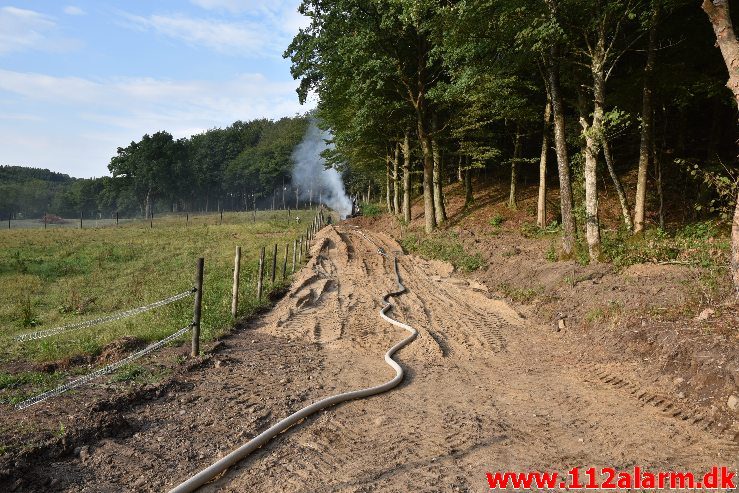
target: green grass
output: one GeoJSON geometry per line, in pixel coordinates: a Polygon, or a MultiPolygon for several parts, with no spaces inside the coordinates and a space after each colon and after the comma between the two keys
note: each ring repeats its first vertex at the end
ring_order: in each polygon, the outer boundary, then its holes
{"type": "MultiPolygon", "coordinates": [[[[242,246],[240,298],[240,315],[249,315],[261,306],[254,297],[259,249],[267,246],[267,260],[271,257],[272,245],[278,243],[278,279],[286,242],[290,244],[289,273],[293,240],[303,233],[315,215],[313,211],[292,211],[293,220],[288,221],[286,212],[260,212],[255,224],[250,213],[225,213],[222,225],[217,214],[191,217],[187,226],[182,216],[156,217],[153,228],[146,222],[134,222],[115,227],[81,229],[19,230],[0,231],[0,290],[4,295],[4,303],[0,307],[0,368],[14,361],[51,362],[81,356],[97,355],[106,345],[125,336],[133,336],[147,342],[158,340],[189,324],[192,316],[192,298],[120,321],[72,331],[39,341],[16,343],[12,337],[21,333],[95,318],[153,302],[186,290],[192,287],[196,258],[205,257],[205,271],[203,295],[202,336],[204,341],[212,340],[232,326],[230,310],[234,246],[242,246]],[[299,225],[294,219],[297,213],[302,219],[299,225]]],[[[279,281],[272,287],[267,280],[266,293],[279,287],[279,281]]]]}
{"type": "Polygon", "coordinates": [[[501,283],[498,288],[505,296],[511,298],[513,301],[521,303],[528,303],[535,299],[540,293],[540,289],[534,288],[515,288],[507,283],[501,283]]]}
{"type": "Polygon", "coordinates": [[[540,238],[550,236],[559,233],[562,227],[555,221],[551,221],[545,228],[541,228],[536,225],[536,223],[524,223],[520,229],[521,235],[526,238],[540,238]]]}
{"type": "Polygon", "coordinates": [[[61,383],[63,376],[59,373],[29,372],[23,372],[16,374],[12,374],[5,372],[0,372],[0,403],[11,404],[16,404],[33,395],[52,389],[61,383]]]}
{"type": "Polygon", "coordinates": [[[605,258],[619,268],[639,263],[678,263],[707,268],[726,265],[728,253],[730,249],[730,238],[725,226],[710,221],[691,224],[671,232],[656,229],[648,230],[642,235],[633,236],[626,231],[604,232],[602,236],[602,250],[605,258]]]}
{"type": "Polygon", "coordinates": [[[441,260],[451,263],[456,268],[465,272],[470,272],[479,269],[484,265],[484,261],[480,253],[470,254],[466,252],[462,244],[457,237],[452,233],[439,232],[428,236],[421,236],[411,232],[400,241],[402,248],[408,252],[419,255],[426,258],[441,260]]]}
{"type": "Polygon", "coordinates": [[[489,220],[490,224],[490,225],[496,228],[501,226],[505,220],[505,218],[499,214],[497,214],[489,220]]]}

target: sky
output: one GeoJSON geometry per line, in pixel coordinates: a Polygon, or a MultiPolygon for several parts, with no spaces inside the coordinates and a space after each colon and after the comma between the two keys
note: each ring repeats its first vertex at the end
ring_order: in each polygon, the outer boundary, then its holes
{"type": "Polygon", "coordinates": [[[78,177],[108,176],[107,166],[118,147],[124,147],[146,134],[165,129],[180,139],[216,127],[225,127],[237,120],[290,116],[310,110],[311,105],[300,106],[295,90],[298,83],[291,78],[288,61],[281,55],[306,19],[296,12],[300,0],[83,0],[67,3],[63,0],[17,0],[13,3],[0,3],[0,165],[16,165],[46,168],[78,177]]]}

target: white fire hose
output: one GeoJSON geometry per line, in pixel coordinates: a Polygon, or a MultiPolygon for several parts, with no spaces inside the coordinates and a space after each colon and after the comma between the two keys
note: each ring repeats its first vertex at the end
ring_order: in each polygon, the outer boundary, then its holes
{"type": "MultiPolygon", "coordinates": [[[[383,306],[379,313],[380,317],[389,323],[410,332],[409,336],[396,344],[387,351],[384,357],[386,363],[395,370],[396,374],[394,378],[380,385],[330,396],[305,407],[280,421],[229,454],[169,491],[169,493],[180,493],[193,492],[234,465],[265,444],[271,439],[302,420],[319,411],[346,401],[363,398],[389,391],[401,383],[404,377],[404,369],[391,357],[399,350],[407,345],[415,339],[418,333],[414,328],[391,318],[386,313],[393,307],[388,298],[404,293],[406,289],[402,283],[399,275],[397,258],[393,257],[394,267],[398,289],[385,295],[383,299],[383,306]]],[[[382,248],[378,248],[378,253],[389,258],[382,248]]]]}

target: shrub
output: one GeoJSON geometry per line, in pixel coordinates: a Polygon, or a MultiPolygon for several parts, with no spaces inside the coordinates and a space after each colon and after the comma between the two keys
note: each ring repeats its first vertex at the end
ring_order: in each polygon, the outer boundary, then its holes
{"type": "Polygon", "coordinates": [[[376,217],[382,214],[382,209],[377,204],[369,203],[362,203],[360,207],[363,216],[372,217],[376,217]]]}
{"type": "Polygon", "coordinates": [[[460,241],[450,233],[448,234],[440,234],[424,237],[420,237],[413,234],[408,235],[400,241],[401,246],[407,251],[421,256],[427,258],[441,260],[449,262],[456,268],[465,272],[470,272],[480,268],[485,264],[479,252],[472,255],[465,251],[460,241]]]}

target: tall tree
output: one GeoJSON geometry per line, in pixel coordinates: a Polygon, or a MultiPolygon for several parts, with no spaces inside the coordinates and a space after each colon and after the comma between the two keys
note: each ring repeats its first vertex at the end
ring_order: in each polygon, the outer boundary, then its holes
{"type": "MultiPolygon", "coordinates": [[[[710,20],[716,36],[718,46],[720,49],[729,74],[727,86],[732,92],[739,105],[739,43],[733,27],[728,0],[703,0],[702,7],[710,20]]],[[[736,203],[732,226],[732,249],[731,268],[736,294],[739,298],[739,194],[736,203]]]]}
{"type": "Polygon", "coordinates": [[[650,162],[651,149],[653,140],[653,77],[656,60],[657,29],[660,12],[660,0],[653,0],[649,29],[647,53],[647,58],[644,70],[644,78],[642,96],[641,128],[637,182],[634,217],[634,233],[641,233],[644,229],[647,182],[647,174],[650,162]]]}
{"type": "Polygon", "coordinates": [[[546,205],[547,187],[546,189],[547,175],[547,170],[548,156],[550,144],[551,124],[551,98],[547,87],[547,100],[545,104],[544,115],[544,123],[542,131],[542,143],[539,167],[539,183],[537,203],[537,225],[540,229],[546,227],[547,210],[546,205]]]}
{"type": "Polygon", "coordinates": [[[574,253],[576,225],[573,209],[573,197],[570,173],[569,153],[567,149],[564,102],[560,80],[560,60],[559,53],[560,47],[556,44],[552,44],[546,66],[552,102],[552,110],[554,126],[554,140],[557,159],[560,190],[560,205],[563,235],[562,240],[562,257],[567,258],[574,253]]]}

